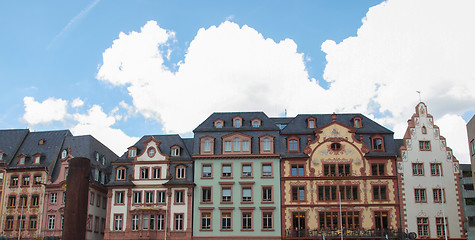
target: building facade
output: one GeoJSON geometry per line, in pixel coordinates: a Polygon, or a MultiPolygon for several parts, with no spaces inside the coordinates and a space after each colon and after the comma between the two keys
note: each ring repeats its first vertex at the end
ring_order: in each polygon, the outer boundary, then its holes
{"type": "Polygon", "coordinates": [[[90,159],[91,173],[89,179],[90,183],[89,185],[87,222],[84,227],[86,231],[86,239],[91,240],[96,240],[103,239],[106,218],[107,190],[105,186],[110,173],[108,170],[111,160],[115,160],[118,156],[100,142],[90,135],[83,136],[67,136],[61,148],[59,159],[56,163],[52,174],[46,183],[45,196],[45,201],[43,214],[42,229],[43,236],[57,237],[61,239],[63,226],[67,185],[66,182],[69,170],[69,161],[75,157],[84,157],[90,159]]]}
{"type": "Polygon", "coordinates": [[[400,192],[402,204],[403,228],[410,232],[415,232],[419,238],[437,239],[447,237],[451,239],[465,239],[463,223],[463,213],[459,180],[460,168],[458,160],[454,157],[450,148],[446,146],[446,139],[440,135],[440,130],[434,123],[433,117],[428,113],[426,105],[421,102],[416,106],[414,115],[408,121],[408,126],[403,139],[398,160],[398,174],[400,181],[400,192]]]}
{"type": "MultiPolygon", "coordinates": [[[[469,150],[470,157],[472,169],[472,173],[475,173],[475,114],[466,125],[468,138],[469,150]]],[[[475,174],[472,174],[474,181],[475,183],[475,174]]]]}
{"type": "Polygon", "coordinates": [[[194,175],[194,181],[196,185],[194,193],[193,224],[193,239],[280,239],[281,235],[280,212],[280,162],[279,129],[271,119],[261,112],[214,113],[194,130],[194,141],[193,156],[195,160],[194,175]]]}
{"type": "Polygon", "coordinates": [[[473,177],[471,166],[470,164],[460,164],[461,173],[460,176],[460,187],[462,195],[462,199],[464,218],[465,218],[464,225],[465,232],[470,236],[475,236],[475,195],[473,177]]]}
{"type": "Polygon", "coordinates": [[[107,186],[108,190],[107,218],[106,220],[105,239],[191,239],[192,234],[191,230],[193,185],[193,162],[188,149],[193,142],[185,140],[177,135],[155,135],[142,137],[135,145],[130,147],[124,155],[113,163],[111,179],[107,186]]]}
{"type": "Polygon", "coordinates": [[[319,239],[334,236],[341,236],[342,230],[345,239],[383,237],[393,238],[397,237],[397,230],[400,226],[399,207],[393,133],[389,130],[360,114],[321,114],[319,115],[298,115],[286,124],[282,131],[282,143],[285,147],[285,151],[282,155],[281,167],[282,225],[284,239],[319,239]]]}

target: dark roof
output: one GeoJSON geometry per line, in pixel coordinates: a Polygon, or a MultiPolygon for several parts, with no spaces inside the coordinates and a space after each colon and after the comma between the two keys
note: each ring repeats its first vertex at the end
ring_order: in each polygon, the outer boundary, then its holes
{"type": "MultiPolygon", "coordinates": [[[[147,135],[144,136],[132,146],[138,149],[137,156],[141,154],[146,150],[144,142],[148,140],[149,138],[153,136],[154,139],[161,142],[159,149],[161,153],[169,157],[170,161],[177,160],[192,160],[191,155],[184,140],[177,134],[172,134],[168,135],[147,135]],[[170,156],[171,154],[171,147],[176,145],[181,147],[180,156],[174,157],[170,156]]],[[[123,159],[127,157],[127,152],[120,157],[123,159]]],[[[121,160],[125,163],[126,161],[121,160]]]]}
{"type": "Polygon", "coordinates": [[[265,130],[279,130],[274,121],[270,120],[270,119],[265,113],[261,112],[216,112],[212,114],[193,131],[196,132],[208,132],[231,131],[237,131],[256,130],[256,129],[264,131],[265,130]],[[235,128],[232,121],[235,116],[243,117],[242,126],[239,128],[235,128]],[[261,119],[261,126],[258,128],[253,128],[251,121],[255,119],[261,119]],[[219,119],[224,121],[224,124],[222,128],[217,128],[214,126],[214,122],[219,119]]]}
{"type": "Polygon", "coordinates": [[[1,161],[0,159],[0,163],[3,163],[8,164],[16,155],[17,150],[18,150],[29,131],[28,129],[15,129],[13,130],[0,130],[0,152],[3,152],[3,157],[1,161]]]}
{"type": "Polygon", "coordinates": [[[400,152],[399,150],[402,145],[403,147],[403,139],[394,139],[395,147],[396,154],[399,158],[400,156],[400,152]]]}
{"type": "MultiPolygon", "coordinates": [[[[65,140],[61,151],[71,149],[71,155],[74,157],[84,157],[90,159],[91,170],[97,168],[106,173],[110,171],[110,165],[111,161],[115,160],[119,157],[106,146],[92,136],[90,135],[84,135],[82,136],[68,136],[65,140]],[[99,153],[99,161],[96,161],[96,153],[99,153]],[[102,164],[102,160],[103,156],[105,159],[105,165],[102,164]]],[[[52,181],[56,180],[59,174],[60,170],[61,161],[57,161],[52,176],[52,181]]]]}
{"type": "Polygon", "coordinates": [[[12,160],[7,167],[9,169],[17,169],[40,168],[47,168],[50,173],[58,158],[59,158],[59,154],[65,139],[68,136],[72,136],[69,130],[61,130],[57,131],[31,132],[26,136],[26,138],[17,152],[16,155],[12,160]],[[41,154],[40,164],[32,164],[33,157],[32,156],[37,153],[41,154]],[[24,165],[18,165],[19,158],[17,156],[22,154],[26,156],[24,165]],[[43,144],[40,144],[40,140],[42,140],[43,144]]]}

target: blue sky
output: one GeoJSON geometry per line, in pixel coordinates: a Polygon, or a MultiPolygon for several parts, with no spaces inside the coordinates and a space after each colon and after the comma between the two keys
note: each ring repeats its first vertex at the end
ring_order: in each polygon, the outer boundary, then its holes
{"type": "Polygon", "coordinates": [[[176,133],[190,137],[192,128],[214,111],[263,111],[272,116],[279,116],[287,109],[290,116],[299,113],[362,112],[395,131],[400,138],[418,100],[417,90],[422,91],[422,100],[427,104],[449,145],[466,145],[455,151],[459,159],[467,159],[467,140],[463,138],[464,123],[470,119],[475,111],[475,96],[466,90],[473,86],[475,72],[469,68],[475,63],[469,56],[475,51],[469,43],[475,35],[469,27],[473,19],[469,12],[475,8],[471,1],[422,1],[414,5],[409,0],[373,1],[123,1],[12,1],[4,3],[0,9],[0,26],[3,36],[0,40],[0,79],[2,83],[0,128],[30,128],[35,130],[72,129],[74,134],[92,134],[119,153],[144,134],[176,133]],[[443,12],[447,17],[437,18],[443,12]]]}

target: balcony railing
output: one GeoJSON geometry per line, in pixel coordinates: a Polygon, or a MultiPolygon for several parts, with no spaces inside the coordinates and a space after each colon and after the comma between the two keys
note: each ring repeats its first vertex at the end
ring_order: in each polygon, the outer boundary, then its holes
{"type": "MultiPolygon", "coordinates": [[[[359,239],[357,238],[364,239],[372,238],[383,239],[403,239],[404,234],[401,230],[395,229],[351,229],[347,230],[343,230],[343,238],[359,239]]],[[[341,239],[341,230],[310,230],[306,229],[302,230],[298,230],[287,229],[285,232],[285,239],[310,239],[308,238],[316,239],[324,239],[328,240],[333,239],[341,239]]]]}

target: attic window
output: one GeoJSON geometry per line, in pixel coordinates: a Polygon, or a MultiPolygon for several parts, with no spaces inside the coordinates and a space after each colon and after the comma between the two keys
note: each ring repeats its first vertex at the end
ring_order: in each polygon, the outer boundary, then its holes
{"type": "Polygon", "coordinates": [[[316,126],[316,119],[313,117],[309,117],[307,120],[307,128],[315,128],[316,126]]]}
{"type": "Polygon", "coordinates": [[[261,120],[259,119],[255,119],[251,121],[252,125],[253,128],[257,128],[261,126],[261,120]]]}
{"type": "Polygon", "coordinates": [[[38,143],[38,145],[43,145],[46,141],[47,140],[41,139],[40,139],[38,143]]]}
{"type": "Polygon", "coordinates": [[[25,156],[20,156],[19,159],[18,164],[20,165],[24,165],[25,163],[25,156]]]}
{"type": "Polygon", "coordinates": [[[105,165],[106,159],[104,155],[102,158],[102,165],[105,165]]]}
{"type": "Polygon", "coordinates": [[[3,160],[3,157],[4,153],[2,152],[0,152],[0,160],[3,160]]]}
{"type": "Polygon", "coordinates": [[[147,150],[148,155],[150,158],[154,156],[156,152],[155,148],[151,147],[147,150]]]}
{"type": "Polygon", "coordinates": [[[334,151],[339,151],[341,148],[341,144],[339,143],[332,143],[331,145],[331,149],[334,151]]]}
{"type": "Polygon", "coordinates": [[[235,119],[234,122],[234,127],[236,128],[240,128],[241,126],[241,119],[235,119]]]}
{"type": "Polygon", "coordinates": [[[358,116],[353,119],[354,127],[355,128],[362,128],[362,121],[361,117],[358,116]]]}
{"type": "Polygon", "coordinates": [[[99,154],[97,151],[95,155],[95,159],[98,163],[99,159],[99,154]]]}
{"type": "Polygon", "coordinates": [[[40,156],[35,156],[34,159],[33,164],[39,164],[40,162],[40,156]]]}
{"type": "Polygon", "coordinates": [[[134,148],[130,148],[132,149],[129,149],[128,153],[128,157],[135,157],[136,155],[137,150],[134,148]]]}
{"type": "Polygon", "coordinates": [[[67,150],[63,150],[62,153],[62,159],[66,158],[67,156],[67,150]]]}
{"type": "Polygon", "coordinates": [[[175,146],[171,148],[171,156],[180,156],[180,148],[177,146],[175,146]]]}
{"type": "Polygon", "coordinates": [[[427,134],[427,130],[425,126],[423,126],[421,130],[422,132],[422,134],[427,134]]]}
{"type": "Polygon", "coordinates": [[[224,124],[224,122],[223,121],[219,119],[220,120],[216,120],[214,124],[215,126],[215,128],[222,128],[224,124]]]}

